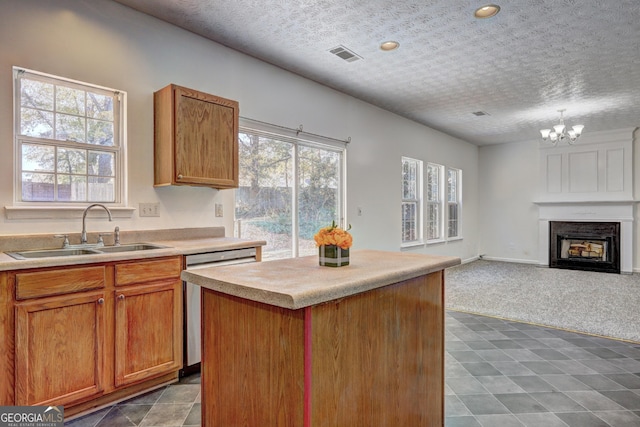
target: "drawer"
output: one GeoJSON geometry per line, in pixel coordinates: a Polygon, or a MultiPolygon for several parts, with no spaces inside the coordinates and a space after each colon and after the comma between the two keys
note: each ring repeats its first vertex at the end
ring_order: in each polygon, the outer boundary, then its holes
{"type": "Polygon", "coordinates": [[[91,266],[89,267],[74,267],[32,272],[23,272],[15,273],[16,297],[18,300],[56,295],[103,288],[105,287],[106,279],[106,272],[104,266],[91,266]]]}
{"type": "Polygon", "coordinates": [[[115,282],[116,286],[120,286],[165,279],[175,279],[179,278],[182,268],[182,257],[175,257],[146,261],[140,261],[128,263],[116,264],[115,269],[115,282]]]}

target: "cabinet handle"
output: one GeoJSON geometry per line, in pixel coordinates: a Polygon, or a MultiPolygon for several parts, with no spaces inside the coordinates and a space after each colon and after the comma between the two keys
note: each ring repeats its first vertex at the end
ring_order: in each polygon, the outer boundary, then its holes
{"type": "Polygon", "coordinates": [[[183,175],[182,174],[178,174],[177,177],[179,180],[183,179],[183,175]]]}
{"type": "Polygon", "coordinates": [[[122,294],[118,296],[119,301],[120,300],[124,300],[125,298],[126,297],[122,294]]]}
{"type": "Polygon", "coordinates": [[[104,298],[99,298],[98,301],[97,301],[99,305],[103,305],[104,303],[104,298]]]}

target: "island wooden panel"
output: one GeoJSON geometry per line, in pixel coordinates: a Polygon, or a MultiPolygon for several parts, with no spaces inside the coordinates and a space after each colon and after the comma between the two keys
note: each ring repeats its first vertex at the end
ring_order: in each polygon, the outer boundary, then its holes
{"type": "Polygon", "coordinates": [[[443,270],[352,296],[297,310],[290,310],[223,294],[203,288],[202,369],[203,427],[232,425],[243,426],[339,427],[348,426],[429,427],[442,426],[444,421],[444,341],[443,270]]]}
{"type": "Polygon", "coordinates": [[[304,310],[293,311],[218,293],[204,289],[202,297],[202,360],[207,362],[202,364],[201,379],[203,401],[207,401],[202,407],[202,426],[257,426],[303,427],[304,377],[304,310]]]}
{"type": "Polygon", "coordinates": [[[311,410],[312,426],[347,426],[430,427],[443,425],[443,406],[444,388],[443,367],[444,323],[442,275],[441,271],[329,303],[312,307],[312,392],[311,410]]]}

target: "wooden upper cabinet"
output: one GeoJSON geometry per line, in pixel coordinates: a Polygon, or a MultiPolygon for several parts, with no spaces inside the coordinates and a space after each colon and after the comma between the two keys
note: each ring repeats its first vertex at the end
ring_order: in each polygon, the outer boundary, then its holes
{"type": "Polygon", "coordinates": [[[155,157],[155,186],[181,185],[207,186],[221,189],[238,187],[238,142],[239,108],[238,102],[172,84],[154,93],[155,157]]]}

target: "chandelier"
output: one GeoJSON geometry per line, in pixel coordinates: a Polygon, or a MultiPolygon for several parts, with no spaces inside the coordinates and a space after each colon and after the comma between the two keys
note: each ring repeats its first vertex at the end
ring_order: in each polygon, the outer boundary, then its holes
{"type": "Polygon", "coordinates": [[[560,114],[560,120],[558,124],[552,127],[554,129],[544,129],[540,130],[543,141],[549,140],[555,146],[558,142],[567,138],[569,144],[573,144],[580,136],[584,128],[584,125],[575,125],[568,131],[564,123],[563,114],[566,110],[566,109],[557,110],[560,114]]]}

